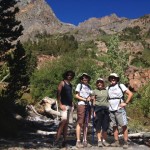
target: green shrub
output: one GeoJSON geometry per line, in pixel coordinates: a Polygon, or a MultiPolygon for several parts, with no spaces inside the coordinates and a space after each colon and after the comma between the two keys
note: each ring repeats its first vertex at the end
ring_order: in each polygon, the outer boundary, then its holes
{"type": "Polygon", "coordinates": [[[94,59],[89,58],[88,56],[84,58],[78,53],[69,53],[65,55],[60,57],[59,59],[54,62],[47,63],[44,67],[39,70],[36,70],[31,78],[31,92],[34,99],[38,101],[44,97],[45,96],[56,98],[56,93],[57,87],[59,83],[62,79],[62,74],[67,70],[71,70],[75,71],[76,75],[75,78],[72,83],[73,83],[74,87],[72,88],[75,88],[75,85],[79,82],[78,78],[81,73],[86,72],[90,75],[92,76],[92,82],[95,82],[95,79],[97,71],[99,70],[96,63],[94,59]]]}
{"type": "Polygon", "coordinates": [[[118,45],[119,41],[119,37],[115,35],[113,36],[109,39],[108,46],[107,58],[106,56],[105,59],[106,57],[105,64],[106,68],[107,66],[107,72],[110,73],[115,72],[120,76],[123,83],[126,83],[128,81],[127,78],[124,73],[128,66],[128,53],[122,52],[124,51],[119,50],[118,45]]]}
{"type": "Polygon", "coordinates": [[[136,57],[132,60],[131,65],[133,65],[137,67],[148,68],[150,67],[150,50],[149,49],[145,49],[142,53],[141,55],[136,55],[136,57]]]}
{"type": "Polygon", "coordinates": [[[141,30],[139,26],[136,26],[132,28],[130,27],[126,27],[128,28],[123,29],[122,34],[120,36],[120,40],[129,41],[129,40],[134,41],[141,40],[140,32],[141,30]]]}
{"type": "Polygon", "coordinates": [[[69,36],[64,34],[64,35],[59,34],[57,35],[38,35],[36,40],[34,41],[29,41],[24,44],[24,46],[25,48],[30,50],[36,54],[38,55],[41,54],[57,56],[61,55],[65,53],[67,53],[71,51],[72,52],[78,48],[78,43],[75,39],[73,35],[71,35],[69,36]]]}
{"type": "Polygon", "coordinates": [[[148,82],[144,87],[139,90],[140,96],[141,94],[141,99],[139,105],[140,103],[140,107],[143,113],[144,117],[149,117],[150,119],[150,82],[148,82]]]}

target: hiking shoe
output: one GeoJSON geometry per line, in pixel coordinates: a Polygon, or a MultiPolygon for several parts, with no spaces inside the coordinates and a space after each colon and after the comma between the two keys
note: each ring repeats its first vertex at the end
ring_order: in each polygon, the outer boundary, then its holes
{"type": "Polygon", "coordinates": [[[110,145],[107,141],[103,141],[102,144],[102,145],[106,147],[110,146],[110,145]]]}
{"type": "Polygon", "coordinates": [[[62,147],[71,148],[73,146],[69,144],[68,143],[67,141],[63,141],[62,143],[62,147]]]}
{"type": "Polygon", "coordinates": [[[101,141],[98,141],[98,147],[102,147],[103,145],[101,141]]]}
{"type": "Polygon", "coordinates": [[[53,142],[52,146],[58,148],[60,147],[60,143],[57,141],[53,141],[53,142]]]}
{"type": "Polygon", "coordinates": [[[120,147],[120,145],[119,141],[116,141],[110,145],[113,147],[120,147]]]}
{"type": "Polygon", "coordinates": [[[127,149],[128,147],[128,142],[126,140],[123,145],[123,149],[127,149]]]}
{"type": "Polygon", "coordinates": [[[62,147],[67,147],[67,142],[65,141],[62,142],[62,147]]]}
{"type": "Polygon", "coordinates": [[[82,143],[79,141],[76,142],[76,147],[79,148],[83,148],[84,147],[82,143]]]}
{"type": "Polygon", "coordinates": [[[83,144],[84,147],[91,147],[93,146],[86,141],[84,141],[83,144]]]}

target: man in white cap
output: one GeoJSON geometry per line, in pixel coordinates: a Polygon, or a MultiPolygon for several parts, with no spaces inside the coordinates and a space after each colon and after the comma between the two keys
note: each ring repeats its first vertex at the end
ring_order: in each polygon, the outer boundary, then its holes
{"type": "Polygon", "coordinates": [[[119,134],[118,130],[118,126],[121,126],[122,128],[124,139],[124,143],[123,148],[128,148],[128,131],[127,126],[128,122],[127,121],[127,117],[125,109],[126,105],[127,106],[131,99],[133,95],[131,91],[123,84],[120,84],[119,81],[120,80],[119,76],[115,73],[111,73],[108,78],[110,85],[111,86],[107,87],[109,97],[108,100],[109,102],[110,118],[112,122],[113,126],[113,130],[115,142],[110,145],[116,147],[120,146],[119,141],[118,134],[119,134]],[[124,94],[128,95],[127,96],[126,101],[124,98],[124,94]]]}

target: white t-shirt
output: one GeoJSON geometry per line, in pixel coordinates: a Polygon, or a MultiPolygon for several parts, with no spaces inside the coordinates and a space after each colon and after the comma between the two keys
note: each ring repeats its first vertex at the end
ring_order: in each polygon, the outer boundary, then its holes
{"type": "Polygon", "coordinates": [[[121,84],[118,85],[117,83],[116,85],[105,88],[108,90],[109,99],[108,100],[110,105],[109,108],[110,111],[114,111],[119,109],[122,107],[119,107],[119,105],[122,101],[123,102],[122,96],[123,98],[123,92],[124,92],[129,89],[123,84],[121,84]],[[120,85],[120,87],[119,89],[119,85],[120,85]],[[122,88],[122,92],[121,90],[122,88]]]}
{"type": "MultiPolygon", "coordinates": [[[[79,83],[76,88],[75,91],[78,92],[79,92],[79,96],[80,96],[86,99],[88,96],[91,96],[89,95],[93,92],[92,91],[88,85],[83,84],[79,83]]],[[[85,102],[84,101],[80,101],[79,99],[78,104],[79,105],[85,105],[85,102]]]]}

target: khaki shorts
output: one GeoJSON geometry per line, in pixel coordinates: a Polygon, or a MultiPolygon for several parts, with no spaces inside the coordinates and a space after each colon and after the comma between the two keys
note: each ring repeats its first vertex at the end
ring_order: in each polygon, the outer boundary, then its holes
{"type": "Polygon", "coordinates": [[[77,108],[77,123],[79,124],[88,123],[90,119],[91,113],[91,109],[86,107],[88,106],[86,105],[78,105],[77,108]]]}
{"type": "Polygon", "coordinates": [[[66,110],[64,111],[61,110],[60,112],[61,118],[61,120],[68,120],[69,123],[73,123],[73,107],[69,106],[66,106],[66,110]]]}
{"type": "Polygon", "coordinates": [[[118,125],[122,126],[126,126],[128,124],[126,112],[124,108],[122,108],[116,111],[112,111],[114,112],[110,111],[110,118],[112,122],[113,127],[114,126],[118,126],[118,125]]]}

